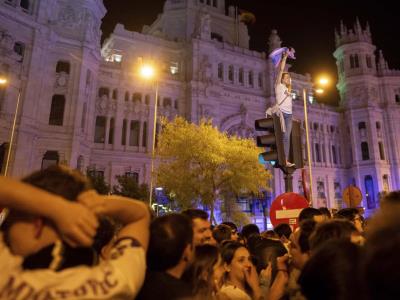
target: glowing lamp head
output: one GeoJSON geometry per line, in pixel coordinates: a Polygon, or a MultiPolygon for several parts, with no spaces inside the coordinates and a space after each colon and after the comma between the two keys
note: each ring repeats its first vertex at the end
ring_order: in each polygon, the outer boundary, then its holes
{"type": "Polygon", "coordinates": [[[320,88],[319,88],[314,91],[318,94],[323,94],[324,92],[324,90],[320,88]]]}
{"type": "Polygon", "coordinates": [[[325,86],[329,83],[329,79],[324,77],[320,78],[318,82],[321,86],[325,86]]]}
{"type": "Polygon", "coordinates": [[[0,85],[3,85],[7,84],[8,80],[4,77],[0,77],[0,85]]]}
{"type": "Polygon", "coordinates": [[[155,73],[155,71],[153,67],[149,65],[144,65],[141,67],[140,74],[141,76],[146,79],[150,79],[154,77],[155,73]]]}

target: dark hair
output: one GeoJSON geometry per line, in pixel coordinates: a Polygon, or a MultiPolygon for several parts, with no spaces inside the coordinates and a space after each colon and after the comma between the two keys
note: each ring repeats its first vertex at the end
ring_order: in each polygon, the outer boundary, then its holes
{"type": "Polygon", "coordinates": [[[66,199],[73,201],[75,201],[79,194],[87,190],[91,189],[90,181],[79,172],[80,171],[73,170],[65,166],[59,165],[53,165],[43,170],[37,171],[23,178],[22,181],[31,185],[42,189],[54,194],[61,196],[66,199]]]}
{"type": "Polygon", "coordinates": [[[305,265],[298,280],[303,294],[308,300],[344,300],[363,299],[360,295],[361,290],[359,276],[360,276],[359,267],[361,251],[359,247],[349,241],[343,240],[332,240],[327,242],[323,245],[313,254],[305,265]]]}
{"type": "Polygon", "coordinates": [[[242,244],[237,242],[231,241],[229,242],[223,243],[223,245],[221,249],[221,257],[223,262],[229,265],[232,261],[235,253],[239,248],[247,248],[242,244]]]}
{"type": "Polygon", "coordinates": [[[354,219],[359,212],[358,209],[354,208],[344,208],[340,210],[335,214],[335,218],[342,219],[346,219],[350,221],[354,221],[354,219]]]}
{"type": "Polygon", "coordinates": [[[259,235],[263,238],[278,239],[279,237],[275,231],[273,230],[267,230],[263,232],[259,235]]]}
{"type": "Polygon", "coordinates": [[[300,223],[300,231],[298,239],[298,243],[300,247],[301,252],[304,253],[308,252],[310,249],[310,244],[309,239],[312,233],[313,233],[317,223],[312,219],[306,219],[300,223]]]}
{"type": "Polygon", "coordinates": [[[329,240],[334,239],[345,239],[349,241],[352,233],[357,232],[357,230],[354,225],[354,224],[347,220],[335,219],[330,220],[317,225],[315,230],[310,237],[310,246],[311,250],[313,250],[325,243],[329,240]]]}
{"type": "Polygon", "coordinates": [[[313,219],[314,217],[315,216],[322,215],[322,214],[318,209],[310,207],[306,207],[308,208],[304,208],[300,213],[298,218],[299,222],[299,223],[307,219],[313,219]]]}
{"type": "Polygon", "coordinates": [[[396,206],[388,210],[383,210],[372,218],[370,225],[367,229],[366,236],[367,234],[366,243],[364,246],[365,251],[361,273],[364,278],[365,288],[370,300],[386,300],[397,299],[399,294],[398,282],[399,280],[400,261],[399,257],[400,249],[400,207],[396,206]]]}
{"type": "Polygon", "coordinates": [[[274,232],[279,236],[280,239],[283,236],[285,236],[288,240],[292,232],[292,230],[289,224],[285,223],[280,223],[274,228],[274,232]]]}
{"type": "Polygon", "coordinates": [[[398,191],[393,191],[389,193],[385,193],[382,198],[381,203],[381,207],[383,210],[386,206],[391,205],[399,205],[400,203],[400,190],[396,190],[398,191]]]}
{"type": "Polygon", "coordinates": [[[184,276],[189,282],[192,288],[193,295],[200,297],[203,299],[210,299],[213,291],[213,279],[214,265],[218,262],[219,254],[218,248],[212,245],[206,244],[207,245],[196,246],[195,251],[195,259],[189,269],[185,272],[184,276]]]}
{"type": "Polygon", "coordinates": [[[177,265],[181,259],[185,249],[188,245],[192,245],[193,233],[191,220],[182,214],[169,214],[154,219],[150,226],[150,240],[147,255],[148,269],[155,271],[165,271],[177,265]]]}
{"type": "Polygon", "coordinates": [[[232,229],[228,226],[223,224],[220,224],[213,229],[212,234],[213,237],[217,242],[219,245],[222,241],[227,240],[231,240],[232,229]]]}
{"type": "Polygon", "coordinates": [[[330,212],[328,208],[326,207],[320,207],[319,210],[321,213],[329,218],[330,218],[332,217],[330,212]]]}
{"type": "Polygon", "coordinates": [[[223,222],[221,224],[229,226],[231,229],[236,231],[237,233],[238,229],[237,226],[233,222],[227,221],[223,222]]]}
{"type": "Polygon", "coordinates": [[[110,218],[105,216],[98,217],[99,221],[99,225],[96,232],[93,243],[92,247],[96,252],[99,256],[101,254],[102,248],[108,244],[113,238],[115,234],[117,231],[117,227],[115,222],[110,218]]]}
{"type": "Polygon", "coordinates": [[[271,263],[272,269],[272,275],[271,284],[272,284],[276,274],[277,270],[277,258],[284,255],[288,252],[281,241],[264,238],[259,240],[256,244],[251,252],[253,259],[253,263],[255,264],[258,274],[264,269],[271,263]]]}
{"type": "Polygon", "coordinates": [[[204,220],[208,220],[208,213],[204,211],[199,209],[195,209],[191,208],[192,209],[187,209],[181,212],[184,215],[188,217],[192,220],[199,218],[204,220]]]}
{"type": "Polygon", "coordinates": [[[257,225],[253,224],[248,224],[244,226],[243,227],[241,232],[241,236],[246,240],[248,240],[251,235],[255,234],[259,234],[260,232],[260,231],[257,225]]]}

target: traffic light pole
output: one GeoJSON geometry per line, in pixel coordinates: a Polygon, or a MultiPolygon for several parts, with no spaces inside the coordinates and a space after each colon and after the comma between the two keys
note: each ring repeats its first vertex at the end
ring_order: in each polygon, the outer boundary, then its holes
{"type": "Polygon", "coordinates": [[[285,167],[280,167],[280,168],[284,174],[285,186],[285,192],[293,192],[293,174],[296,169],[295,167],[289,167],[291,168],[285,167]]]}

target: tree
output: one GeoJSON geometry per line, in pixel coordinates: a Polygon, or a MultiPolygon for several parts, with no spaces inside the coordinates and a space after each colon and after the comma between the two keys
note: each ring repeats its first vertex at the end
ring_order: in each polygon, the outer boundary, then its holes
{"type": "Polygon", "coordinates": [[[163,129],[159,136],[158,146],[156,155],[159,160],[159,164],[156,170],[157,184],[176,195],[177,200],[182,208],[192,207],[200,203],[210,208],[210,217],[213,221],[215,201],[219,199],[231,199],[230,194],[239,195],[243,193],[257,194],[262,190],[267,188],[267,181],[270,175],[258,161],[258,155],[260,151],[253,140],[230,136],[221,132],[208,121],[201,121],[200,125],[190,123],[178,116],[173,122],[162,120],[163,129]]]}
{"type": "Polygon", "coordinates": [[[149,198],[149,189],[147,184],[141,184],[139,185],[136,180],[132,177],[125,175],[119,175],[121,176],[116,176],[117,182],[118,180],[118,185],[114,185],[113,188],[113,193],[119,195],[121,195],[127,197],[145,201],[149,198]]]}
{"type": "Polygon", "coordinates": [[[110,190],[110,185],[106,183],[103,175],[97,172],[89,171],[88,170],[86,175],[90,180],[94,189],[100,194],[105,195],[109,194],[110,190]]]}

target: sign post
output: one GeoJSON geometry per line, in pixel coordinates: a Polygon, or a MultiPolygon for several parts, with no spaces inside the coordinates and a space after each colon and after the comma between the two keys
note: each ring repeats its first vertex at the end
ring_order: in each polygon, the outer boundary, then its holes
{"type": "Polygon", "coordinates": [[[290,192],[279,195],[273,202],[270,209],[270,220],[274,227],[281,223],[286,223],[290,225],[293,231],[299,226],[298,217],[300,213],[303,208],[309,207],[309,204],[306,198],[296,193],[290,192]]]}

